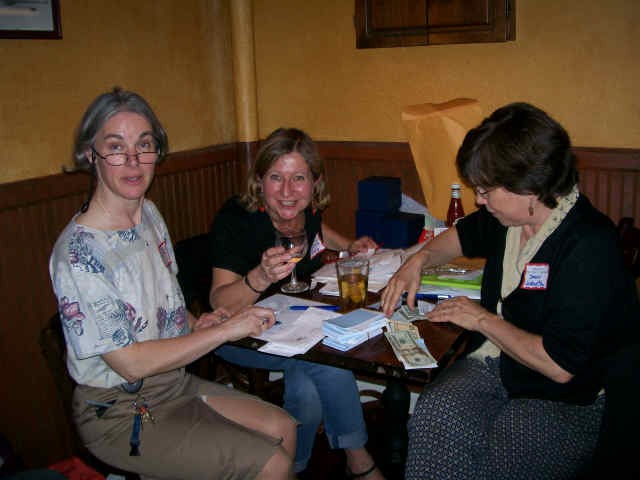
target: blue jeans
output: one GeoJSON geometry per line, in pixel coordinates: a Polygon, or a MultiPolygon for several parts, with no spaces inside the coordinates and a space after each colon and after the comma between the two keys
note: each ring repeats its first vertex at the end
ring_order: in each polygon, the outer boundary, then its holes
{"type": "Polygon", "coordinates": [[[359,393],[354,375],[351,371],[291,358],[277,356],[230,345],[224,345],[215,350],[216,354],[227,361],[242,366],[278,371],[284,371],[284,409],[299,421],[295,465],[296,472],[304,470],[310,458],[318,426],[322,421],[331,448],[353,449],[363,447],[367,441],[367,433],[362,411],[359,393]]]}

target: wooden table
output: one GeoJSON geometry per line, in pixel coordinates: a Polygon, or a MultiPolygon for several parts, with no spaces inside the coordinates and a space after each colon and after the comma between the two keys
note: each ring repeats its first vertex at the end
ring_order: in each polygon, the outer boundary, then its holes
{"type": "MultiPolygon", "coordinates": [[[[451,324],[433,324],[426,320],[414,322],[431,353],[438,363],[438,367],[431,369],[418,369],[406,370],[402,364],[396,357],[391,346],[384,335],[379,335],[348,351],[342,352],[319,343],[307,352],[293,358],[339,367],[370,376],[379,377],[386,380],[386,387],[382,395],[382,401],[385,411],[385,441],[390,463],[403,465],[406,458],[407,446],[407,432],[406,427],[410,401],[409,384],[425,385],[433,381],[437,374],[454,360],[463,350],[466,339],[463,329],[451,324]]],[[[338,297],[320,295],[319,286],[312,291],[294,296],[334,305],[338,304],[338,297]]],[[[255,350],[264,345],[264,341],[252,338],[246,338],[232,343],[238,346],[255,350]]],[[[379,300],[378,295],[369,292],[367,305],[379,300]]],[[[278,292],[267,292],[266,296],[278,292]]]]}

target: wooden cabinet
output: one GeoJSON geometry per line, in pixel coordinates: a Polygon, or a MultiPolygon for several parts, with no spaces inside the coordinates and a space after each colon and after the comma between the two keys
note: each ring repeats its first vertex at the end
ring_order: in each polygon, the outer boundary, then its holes
{"type": "Polygon", "coordinates": [[[356,33],[356,48],[370,48],[465,43],[492,42],[503,42],[515,39],[515,0],[356,0],[354,21],[356,33]]]}

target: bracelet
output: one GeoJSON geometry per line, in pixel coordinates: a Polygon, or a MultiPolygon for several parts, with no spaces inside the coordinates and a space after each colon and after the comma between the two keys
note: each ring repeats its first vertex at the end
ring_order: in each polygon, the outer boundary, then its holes
{"type": "Polygon", "coordinates": [[[264,293],[265,290],[260,291],[260,290],[255,289],[250,283],[248,279],[248,275],[245,275],[243,278],[244,282],[249,288],[251,290],[255,293],[257,294],[261,294],[264,293]]]}

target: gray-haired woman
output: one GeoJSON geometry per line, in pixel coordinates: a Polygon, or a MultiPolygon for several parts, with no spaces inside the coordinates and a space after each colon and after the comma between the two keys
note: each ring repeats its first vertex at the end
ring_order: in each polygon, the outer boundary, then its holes
{"type": "Polygon", "coordinates": [[[183,367],[225,342],[260,333],[275,323],[271,309],[247,308],[228,318],[224,309],[195,318],[187,311],[176,277],[177,270],[171,240],[164,221],[154,204],[145,198],[156,167],[167,151],[167,135],[146,101],[136,93],[115,89],[96,98],[84,115],[76,134],[75,157],[77,164],[92,173],[92,188],[88,200],[59,236],[50,259],[50,272],[66,339],[68,370],[77,384],[73,402],[74,418],[81,438],[90,451],[106,463],[153,478],[195,479],[239,478],[290,479],[296,441],[296,423],[286,412],[257,398],[187,374],[183,367]]]}

